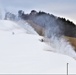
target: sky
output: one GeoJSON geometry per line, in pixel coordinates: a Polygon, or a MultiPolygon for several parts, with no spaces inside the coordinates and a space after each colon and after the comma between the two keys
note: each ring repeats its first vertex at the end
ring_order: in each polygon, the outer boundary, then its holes
{"type": "Polygon", "coordinates": [[[74,22],[76,25],[76,0],[0,0],[0,7],[2,7],[7,10],[13,12],[17,12],[17,11],[22,9],[23,11],[24,9],[25,13],[27,13],[31,11],[31,10],[44,11],[48,13],[53,14],[56,16],[61,17],[65,17],[65,18],[70,20],[74,22]]]}

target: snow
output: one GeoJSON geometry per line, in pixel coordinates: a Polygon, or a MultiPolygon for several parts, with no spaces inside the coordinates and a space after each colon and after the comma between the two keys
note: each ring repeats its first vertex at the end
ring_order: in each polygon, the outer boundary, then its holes
{"type": "Polygon", "coordinates": [[[38,34],[34,29],[34,28],[31,27],[30,24],[29,25],[26,21],[20,20],[16,22],[20,27],[25,29],[27,32],[28,33],[39,35],[38,34]]]}
{"type": "MultiPolygon", "coordinates": [[[[69,63],[69,74],[76,74],[76,60],[73,59],[73,58],[66,55],[61,54],[52,52],[53,51],[47,51],[47,49],[54,50],[54,48],[50,46],[50,47],[45,43],[40,41],[43,37],[40,36],[36,34],[27,34],[28,31],[20,26],[21,25],[17,25],[20,23],[12,22],[13,21],[0,20],[0,73],[3,74],[64,74],[68,73],[65,71],[67,71],[66,64],[69,63]],[[11,33],[14,32],[14,34],[11,33]]],[[[31,32],[34,32],[34,30],[32,29],[33,31],[31,32]]]]}
{"type": "Polygon", "coordinates": [[[14,32],[16,33],[14,34],[18,33],[16,34],[21,33],[28,33],[31,34],[29,33],[34,34],[38,35],[31,26],[27,23],[23,21],[17,21],[17,22],[6,20],[0,20],[0,30],[5,31],[10,31],[11,33],[14,32]]]}
{"type": "MultiPolygon", "coordinates": [[[[46,42],[49,46],[53,47],[53,51],[59,53],[67,55],[75,59],[76,59],[76,53],[74,49],[75,48],[71,46],[73,45],[69,44],[71,43],[69,42],[65,39],[64,38],[64,37],[59,38],[55,36],[52,36],[48,42],[46,42]]],[[[50,51],[51,51],[49,47],[48,49],[50,51]]]]}
{"type": "Polygon", "coordinates": [[[5,17],[5,12],[6,12],[4,8],[3,8],[1,4],[0,5],[0,19],[4,19],[5,17]]]}

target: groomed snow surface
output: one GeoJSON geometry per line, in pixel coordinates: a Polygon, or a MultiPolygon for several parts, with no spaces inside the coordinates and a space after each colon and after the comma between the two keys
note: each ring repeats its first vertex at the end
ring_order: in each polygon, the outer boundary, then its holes
{"type": "MultiPolygon", "coordinates": [[[[11,21],[4,20],[0,20],[0,74],[5,74],[3,73],[8,74],[65,74],[67,73],[67,69],[66,66],[68,62],[69,64],[69,74],[76,74],[76,60],[75,60],[71,57],[67,55],[59,54],[61,53],[56,53],[52,51],[51,50],[53,50],[53,47],[49,47],[48,44],[45,43],[40,41],[40,40],[42,37],[36,34],[31,34],[35,31],[32,29],[30,34],[26,33],[29,32],[18,24],[20,23],[16,23],[11,21]],[[50,50],[49,52],[48,49],[50,49],[50,50]]],[[[72,53],[71,51],[70,53],[72,53]]]]}

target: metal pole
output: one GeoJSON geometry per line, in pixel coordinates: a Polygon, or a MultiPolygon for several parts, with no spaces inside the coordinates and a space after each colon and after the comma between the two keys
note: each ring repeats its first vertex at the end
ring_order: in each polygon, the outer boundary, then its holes
{"type": "Polygon", "coordinates": [[[69,63],[67,63],[67,75],[68,75],[68,67],[69,63]]]}

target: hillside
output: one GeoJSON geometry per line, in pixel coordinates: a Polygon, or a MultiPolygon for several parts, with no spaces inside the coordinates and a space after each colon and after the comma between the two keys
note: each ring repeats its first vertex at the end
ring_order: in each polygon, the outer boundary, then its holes
{"type": "MultiPolygon", "coordinates": [[[[19,24],[12,21],[6,20],[8,21],[4,20],[0,20],[0,73],[2,74],[6,73],[4,74],[32,74],[30,73],[35,74],[45,74],[43,73],[48,74],[66,74],[66,64],[69,63],[69,74],[76,74],[76,70],[75,72],[76,66],[75,67],[76,63],[76,60],[75,60],[72,58],[66,55],[61,54],[57,53],[53,53],[54,50],[56,50],[56,48],[52,46],[48,46],[48,45],[40,41],[41,38],[44,38],[40,36],[39,35],[30,33],[31,34],[26,33],[29,31],[27,30],[25,30],[18,25],[19,24]],[[11,33],[14,32],[14,34],[11,33]],[[47,50],[50,49],[50,51],[47,50]]],[[[65,48],[61,46],[61,47],[65,49],[65,48]]],[[[56,40],[55,43],[57,43],[56,40]]],[[[65,44],[64,41],[63,44],[65,44]]],[[[67,46],[66,49],[68,46],[67,44],[67,46]]],[[[72,53],[71,51],[70,53],[72,53]]]]}
{"type": "MultiPolygon", "coordinates": [[[[34,10],[32,10],[29,14],[25,14],[24,11],[20,10],[18,12],[18,16],[22,19],[26,20],[28,23],[28,20],[33,22],[35,24],[42,27],[47,31],[44,35],[48,37],[52,37],[50,36],[54,35],[59,37],[64,35],[65,36],[72,37],[76,37],[76,26],[72,21],[68,20],[67,20],[64,18],[59,17],[55,16],[52,14],[51,14],[44,12],[40,11],[38,12],[34,10]]],[[[41,33],[40,35],[42,35],[41,33]]]]}

